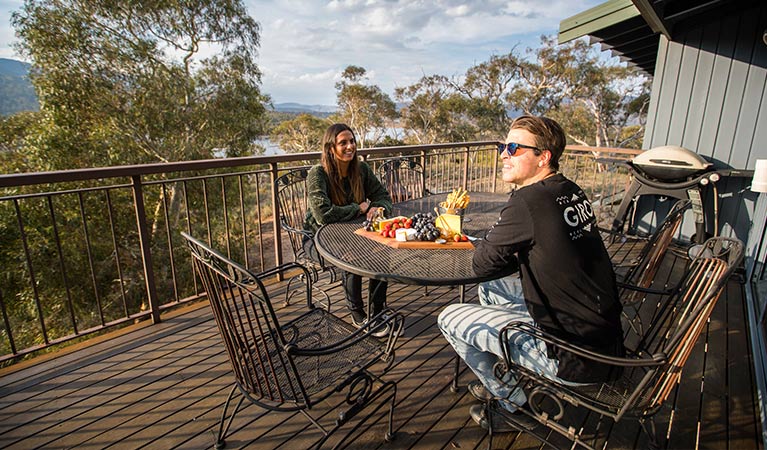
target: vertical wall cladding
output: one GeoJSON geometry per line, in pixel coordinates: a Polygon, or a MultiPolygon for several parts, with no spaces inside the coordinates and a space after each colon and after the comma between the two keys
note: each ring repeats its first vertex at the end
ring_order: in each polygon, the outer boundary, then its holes
{"type": "MultiPolygon", "coordinates": [[[[699,153],[711,161],[716,169],[753,170],[756,159],[767,159],[767,47],[761,38],[767,27],[767,5],[745,9],[717,20],[684,30],[674,29],[672,42],[661,36],[644,144],[646,149],[664,145],[679,145],[699,153]]],[[[752,223],[763,224],[767,219],[762,212],[755,212],[756,195],[748,190],[750,178],[733,177],[721,181],[707,193],[707,232],[737,237],[753,247],[758,237],[749,236],[752,223]],[[714,205],[714,193],[720,200],[714,205]],[[714,216],[715,205],[719,215],[714,216]]],[[[644,202],[642,209],[654,207],[644,202]]],[[[641,215],[649,220],[650,214],[641,215]]]]}

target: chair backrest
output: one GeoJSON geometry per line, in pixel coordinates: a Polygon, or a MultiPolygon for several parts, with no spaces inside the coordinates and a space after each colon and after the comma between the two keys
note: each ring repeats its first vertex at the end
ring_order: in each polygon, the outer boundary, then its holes
{"type": "Polygon", "coordinates": [[[269,273],[256,275],[186,233],[182,233],[192,254],[194,267],[203,284],[232,367],[236,381],[242,391],[261,404],[304,403],[308,400],[306,392],[296,371],[292,357],[285,350],[286,340],[261,278],[269,273]]]}
{"type": "Polygon", "coordinates": [[[417,198],[423,197],[426,191],[425,186],[424,170],[421,164],[412,158],[394,158],[386,161],[381,164],[378,169],[378,178],[390,194],[394,203],[417,198]]]}
{"type": "Polygon", "coordinates": [[[670,300],[662,304],[662,314],[655,313],[655,320],[646,330],[636,346],[627,349],[637,356],[654,358],[663,363],[647,371],[647,367],[640,368],[642,380],[633,398],[638,402],[639,409],[646,410],[657,409],[666,399],[678,381],[683,367],[707,321],[730,276],[743,260],[743,244],[736,239],[718,237],[707,240],[703,245],[702,250],[691,262],[688,266],[680,287],[670,300]]]}
{"type": "Polygon", "coordinates": [[[638,262],[628,271],[623,280],[625,283],[644,288],[650,288],[663,259],[683,219],[685,213],[690,207],[692,203],[688,200],[680,200],[671,209],[665,219],[660,223],[655,231],[649,238],[647,242],[643,247],[637,259],[638,262]]]}
{"type": "Polygon", "coordinates": [[[279,207],[280,221],[281,225],[288,233],[290,244],[296,261],[302,259],[303,255],[303,241],[304,235],[302,231],[308,208],[308,194],[306,180],[308,173],[308,168],[298,168],[290,171],[277,178],[275,182],[279,207]]]}

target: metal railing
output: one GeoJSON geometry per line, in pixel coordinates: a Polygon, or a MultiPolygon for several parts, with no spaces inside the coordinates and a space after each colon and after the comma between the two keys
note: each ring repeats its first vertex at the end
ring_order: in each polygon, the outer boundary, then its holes
{"type": "MultiPolygon", "coordinates": [[[[160,321],[163,310],[200,298],[203,293],[192,272],[190,256],[181,242],[180,230],[203,239],[258,272],[282,263],[290,251],[282,242],[273,181],[284,171],[318,162],[319,152],[85,169],[40,173],[0,175],[0,302],[0,363],[8,363],[24,355],[138,320],[160,321]]],[[[459,186],[474,191],[494,192],[509,189],[501,183],[495,141],[363,149],[358,152],[374,168],[388,157],[403,156],[418,158],[425,169],[426,185],[433,192],[445,192],[459,186]]],[[[608,220],[628,180],[628,171],[619,163],[636,155],[632,150],[579,147],[569,147],[561,162],[561,170],[587,191],[601,220],[608,220]]]]}

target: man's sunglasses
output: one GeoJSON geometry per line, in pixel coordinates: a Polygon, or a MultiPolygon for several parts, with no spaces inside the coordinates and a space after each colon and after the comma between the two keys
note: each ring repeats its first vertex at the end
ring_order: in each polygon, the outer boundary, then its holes
{"type": "Polygon", "coordinates": [[[508,151],[510,156],[514,156],[519,148],[524,148],[531,149],[537,152],[542,151],[538,147],[521,144],[516,143],[512,142],[507,144],[501,143],[497,145],[498,152],[502,155],[504,151],[508,151]]]}

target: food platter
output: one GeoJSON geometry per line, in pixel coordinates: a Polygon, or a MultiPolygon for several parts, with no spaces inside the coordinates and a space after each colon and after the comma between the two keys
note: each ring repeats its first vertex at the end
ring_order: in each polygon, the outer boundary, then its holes
{"type": "Polygon", "coordinates": [[[394,238],[385,237],[374,231],[366,231],[362,228],[358,228],[354,233],[388,246],[395,248],[412,249],[469,249],[473,248],[473,244],[470,242],[456,242],[448,240],[444,243],[440,243],[427,241],[400,241],[394,238]]]}

